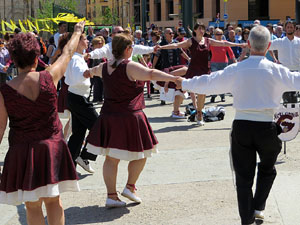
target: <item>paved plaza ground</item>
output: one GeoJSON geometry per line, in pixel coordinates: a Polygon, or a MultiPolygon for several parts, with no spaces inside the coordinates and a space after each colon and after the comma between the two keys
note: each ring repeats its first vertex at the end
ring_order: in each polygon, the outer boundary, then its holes
{"type": "MultiPolygon", "coordinates": [[[[138,192],[143,201],[141,205],[128,204],[126,208],[110,209],[105,208],[106,191],[102,175],[102,166],[104,157],[100,156],[91,164],[96,171],[93,176],[79,168],[81,193],[66,193],[62,194],[63,205],[65,209],[66,224],[146,224],[159,224],[163,225],[171,224],[224,225],[236,225],[240,224],[238,213],[236,195],[232,171],[230,166],[229,153],[229,136],[234,113],[232,106],[232,97],[226,95],[226,103],[219,102],[219,96],[216,103],[206,105],[205,107],[219,105],[225,107],[226,111],[225,119],[222,121],[207,123],[202,127],[183,119],[171,119],[172,104],[161,106],[157,95],[153,95],[152,101],[146,100],[147,108],[144,110],[159,141],[159,149],[160,153],[148,159],[146,166],[137,184],[138,192]]],[[[287,143],[287,154],[281,153],[278,158],[277,167],[278,174],[268,200],[265,213],[265,220],[263,224],[282,225],[300,225],[300,135],[296,139],[287,143]]],[[[0,225],[11,225],[26,224],[25,205],[17,206],[0,205],[0,225]]],[[[126,182],[127,174],[127,162],[120,162],[117,186],[121,193],[126,182]]],[[[7,130],[0,148],[0,165],[2,165],[8,145],[7,140],[8,133],[7,130]]],[[[185,100],[184,105],[191,101],[185,100]]],[[[121,196],[122,200],[128,201],[121,196]]]]}

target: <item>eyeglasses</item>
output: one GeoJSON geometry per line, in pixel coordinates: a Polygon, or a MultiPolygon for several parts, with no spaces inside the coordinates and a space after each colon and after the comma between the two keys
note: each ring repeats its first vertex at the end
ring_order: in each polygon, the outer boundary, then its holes
{"type": "Polygon", "coordinates": [[[218,33],[214,34],[218,36],[220,36],[224,34],[218,33]]]}
{"type": "Polygon", "coordinates": [[[170,35],[175,34],[172,32],[167,33],[170,35]]]}
{"type": "Polygon", "coordinates": [[[116,31],[118,32],[114,32],[114,34],[119,33],[124,33],[124,31],[116,31]]]}

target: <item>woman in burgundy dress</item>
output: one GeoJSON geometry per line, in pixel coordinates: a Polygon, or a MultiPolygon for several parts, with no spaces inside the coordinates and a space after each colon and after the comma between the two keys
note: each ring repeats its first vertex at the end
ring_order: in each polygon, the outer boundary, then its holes
{"type": "Polygon", "coordinates": [[[115,61],[102,64],[98,66],[86,71],[84,75],[88,77],[98,76],[102,77],[104,86],[104,103],[97,121],[87,137],[88,145],[88,151],[94,154],[99,154],[107,156],[103,166],[103,173],[104,179],[107,189],[107,194],[106,207],[121,207],[127,204],[119,199],[116,188],[116,181],[118,165],[120,160],[124,160],[129,161],[128,168],[128,178],[127,183],[122,193],[123,196],[137,203],[141,203],[141,199],[136,194],[135,184],[146,163],[146,158],[157,152],[156,146],[158,142],[143,111],[145,107],[143,91],[144,89],[144,81],[150,80],[169,81],[175,81],[176,77],[157,70],[149,69],[140,64],[128,60],[132,53],[132,48],[133,40],[131,35],[125,34],[118,34],[113,38],[112,45],[112,52],[115,58],[115,61]]]}
{"type": "MultiPolygon", "coordinates": [[[[67,106],[67,101],[68,87],[69,87],[65,82],[65,77],[61,77],[63,78],[60,81],[60,86],[58,97],[58,103],[57,107],[60,119],[61,118],[68,119],[68,120],[63,130],[64,138],[67,141],[71,134],[72,133],[71,114],[67,106]]],[[[73,33],[67,32],[60,36],[59,41],[58,47],[55,53],[51,59],[51,62],[54,63],[62,53],[63,50],[65,46],[71,38],[72,34],[73,33]]]]}
{"type": "Polygon", "coordinates": [[[57,111],[57,100],[56,87],[58,82],[64,74],[69,61],[75,51],[84,27],[85,22],[80,22],[75,26],[73,35],[71,39],[64,49],[63,53],[55,63],[42,72],[34,72],[38,62],[39,50],[39,46],[34,36],[30,33],[26,34],[22,33],[15,36],[10,43],[8,48],[11,56],[19,72],[18,76],[1,87],[0,92],[0,143],[2,139],[9,117],[9,148],[5,158],[3,172],[0,185],[0,203],[7,204],[18,205],[25,201],[27,216],[27,220],[28,224],[45,224],[42,208],[43,202],[46,207],[48,224],[55,225],[60,225],[64,224],[64,213],[60,199],[60,193],[67,191],[79,191],[76,171],[69,151],[67,145],[63,139],[62,128],[57,111]]]}
{"type": "MultiPolygon", "coordinates": [[[[161,46],[160,45],[160,49],[169,49],[180,48],[189,49],[191,54],[191,59],[188,70],[185,77],[187,78],[191,78],[195,76],[200,76],[204,74],[210,74],[210,56],[209,47],[210,45],[215,46],[227,46],[231,47],[234,46],[245,47],[247,44],[239,44],[226,41],[219,41],[209,38],[204,37],[205,31],[206,29],[204,24],[200,23],[196,23],[193,30],[193,37],[182,42],[161,46]]],[[[202,114],[202,110],[204,106],[205,100],[205,95],[201,95],[197,94],[197,101],[196,103],[195,95],[191,92],[191,96],[194,106],[197,110],[197,117],[196,117],[198,125],[203,126],[204,124],[202,114]]]]}
{"type": "MultiPolygon", "coordinates": [[[[182,103],[185,97],[184,92],[181,90],[176,90],[176,84],[172,82],[167,82],[159,81],[155,83],[164,89],[166,93],[167,93],[169,89],[175,89],[173,106],[173,110],[171,116],[173,118],[182,119],[186,118],[185,113],[180,112],[180,106],[182,103]]],[[[181,65],[176,65],[178,66],[174,66],[167,68],[165,68],[164,71],[165,72],[172,75],[178,76],[182,76],[184,77],[187,71],[187,66],[181,65]]]]}

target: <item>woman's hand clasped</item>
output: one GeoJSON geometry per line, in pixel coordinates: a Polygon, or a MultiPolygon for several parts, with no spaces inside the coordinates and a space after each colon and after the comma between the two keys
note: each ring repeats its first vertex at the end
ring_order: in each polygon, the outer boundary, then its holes
{"type": "Polygon", "coordinates": [[[178,77],[175,82],[176,86],[176,89],[182,89],[182,81],[185,80],[184,78],[180,77],[178,77]]]}
{"type": "Polygon", "coordinates": [[[87,78],[93,78],[93,76],[90,72],[90,70],[86,70],[83,74],[84,77],[87,78]]]}

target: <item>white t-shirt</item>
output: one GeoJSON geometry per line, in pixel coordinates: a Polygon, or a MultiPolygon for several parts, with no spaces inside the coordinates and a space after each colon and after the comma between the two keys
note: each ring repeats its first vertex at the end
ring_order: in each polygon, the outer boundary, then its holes
{"type": "Polygon", "coordinates": [[[278,50],[278,56],[279,62],[283,65],[287,67],[291,70],[296,70],[300,71],[300,38],[299,38],[295,36],[293,40],[291,41],[286,37],[282,38],[278,38],[272,41],[271,43],[270,50],[278,50]]]}

